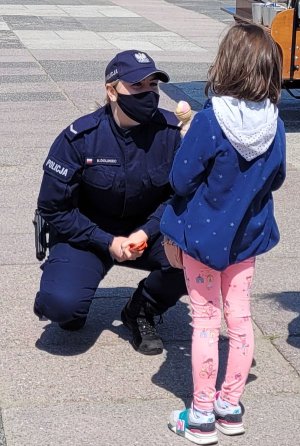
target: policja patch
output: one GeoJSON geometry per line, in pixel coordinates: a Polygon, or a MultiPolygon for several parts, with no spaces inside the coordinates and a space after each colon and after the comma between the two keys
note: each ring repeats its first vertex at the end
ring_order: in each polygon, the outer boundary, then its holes
{"type": "Polygon", "coordinates": [[[68,165],[57,160],[52,156],[48,158],[47,159],[43,166],[44,171],[53,176],[64,182],[65,182],[69,181],[72,177],[75,171],[75,169],[74,169],[68,165]]]}

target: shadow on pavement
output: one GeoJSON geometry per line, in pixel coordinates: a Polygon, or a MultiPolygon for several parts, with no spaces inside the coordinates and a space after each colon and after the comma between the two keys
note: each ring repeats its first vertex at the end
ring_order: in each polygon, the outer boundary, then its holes
{"type": "Polygon", "coordinates": [[[114,288],[102,288],[97,290],[95,297],[91,306],[87,321],[83,329],[73,332],[69,332],[61,329],[57,323],[50,322],[44,326],[44,330],[40,337],[36,342],[36,347],[53,355],[68,356],[79,355],[87,351],[93,346],[104,330],[109,330],[115,333],[122,338],[129,341],[129,332],[121,325],[120,318],[120,314],[123,307],[133,292],[135,288],[129,287],[116,287],[114,288]]]}
{"type": "MultiPolygon", "coordinates": [[[[83,354],[93,346],[104,330],[108,330],[127,342],[131,340],[130,334],[120,321],[120,314],[123,307],[135,289],[130,287],[117,287],[115,288],[102,288],[98,289],[90,310],[85,327],[77,332],[68,332],[60,329],[57,323],[46,323],[44,330],[40,337],[36,342],[36,347],[53,355],[64,356],[73,356],[83,354]]],[[[152,382],[159,387],[163,388],[182,400],[187,407],[190,405],[192,395],[191,346],[191,337],[192,331],[188,305],[180,300],[175,306],[169,309],[163,316],[164,324],[159,324],[157,328],[164,342],[165,350],[165,356],[164,361],[157,372],[152,376],[152,382]]],[[[218,389],[224,380],[228,353],[228,339],[224,336],[220,336],[219,349],[220,364],[217,382],[218,389]]],[[[248,382],[256,379],[256,375],[250,374],[248,382]]]]}
{"type": "Polygon", "coordinates": [[[290,292],[272,293],[262,296],[266,299],[274,299],[283,309],[299,314],[288,323],[288,332],[287,343],[293,347],[300,348],[300,291],[288,291],[290,292]]]}

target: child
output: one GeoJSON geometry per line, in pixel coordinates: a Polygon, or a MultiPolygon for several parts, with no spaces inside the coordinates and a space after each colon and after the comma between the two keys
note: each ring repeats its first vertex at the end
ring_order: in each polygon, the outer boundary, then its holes
{"type": "Polygon", "coordinates": [[[206,92],[211,91],[214,95],[201,112],[196,114],[186,135],[175,157],[170,177],[175,196],[165,210],[161,222],[161,231],[182,249],[184,271],[192,309],[192,368],[194,388],[192,407],[185,410],[172,412],[169,424],[171,430],[197,444],[212,444],[218,441],[215,426],[226,435],[244,434],[240,398],[243,393],[253,358],[254,340],[250,309],[250,291],[255,264],[255,257],[273,248],[279,242],[279,233],[274,216],[272,192],[281,186],[285,177],[285,135],[283,123],[278,117],[277,103],[279,99],[281,86],[281,57],[275,42],[261,27],[250,24],[237,24],[230,29],[221,44],[215,61],[209,71],[206,92]],[[225,379],[220,392],[216,393],[216,380],[218,369],[218,343],[221,319],[220,292],[229,336],[229,354],[225,379]]]}

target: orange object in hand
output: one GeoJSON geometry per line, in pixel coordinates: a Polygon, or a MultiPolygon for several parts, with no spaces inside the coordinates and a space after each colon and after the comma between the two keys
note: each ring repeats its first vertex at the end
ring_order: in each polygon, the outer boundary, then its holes
{"type": "Polygon", "coordinates": [[[130,251],[134,252],[134,251],[138,252],[142,251],[148,247],[147,242],[143,241],[144,242],[136,243],[138,244],[133,243],[132,242],[129,246],[130,251]]]}

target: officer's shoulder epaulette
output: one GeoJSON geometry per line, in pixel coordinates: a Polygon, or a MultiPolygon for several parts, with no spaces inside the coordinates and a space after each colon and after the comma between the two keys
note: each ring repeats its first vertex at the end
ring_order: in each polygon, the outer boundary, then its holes
{"type": "Polygon", "coordinates": [[[159,124],[166,125],[171,127],[175,127],[179,129],[180,129],[180,122],[176,116],[175,113],[165,109],[159,108],[158,109],[154,117],[153,116],[153,121],[158,123],[159,124]]]}
{"type": "Polygon", "coordinates": [[[65,131],[65,134],[70,141],[72,141],[79,137],[86,132],[98,126],[100,122],[103,112],[104,107],[103,107],[91,113],[83,116],[74,121],[65,131]]]}

